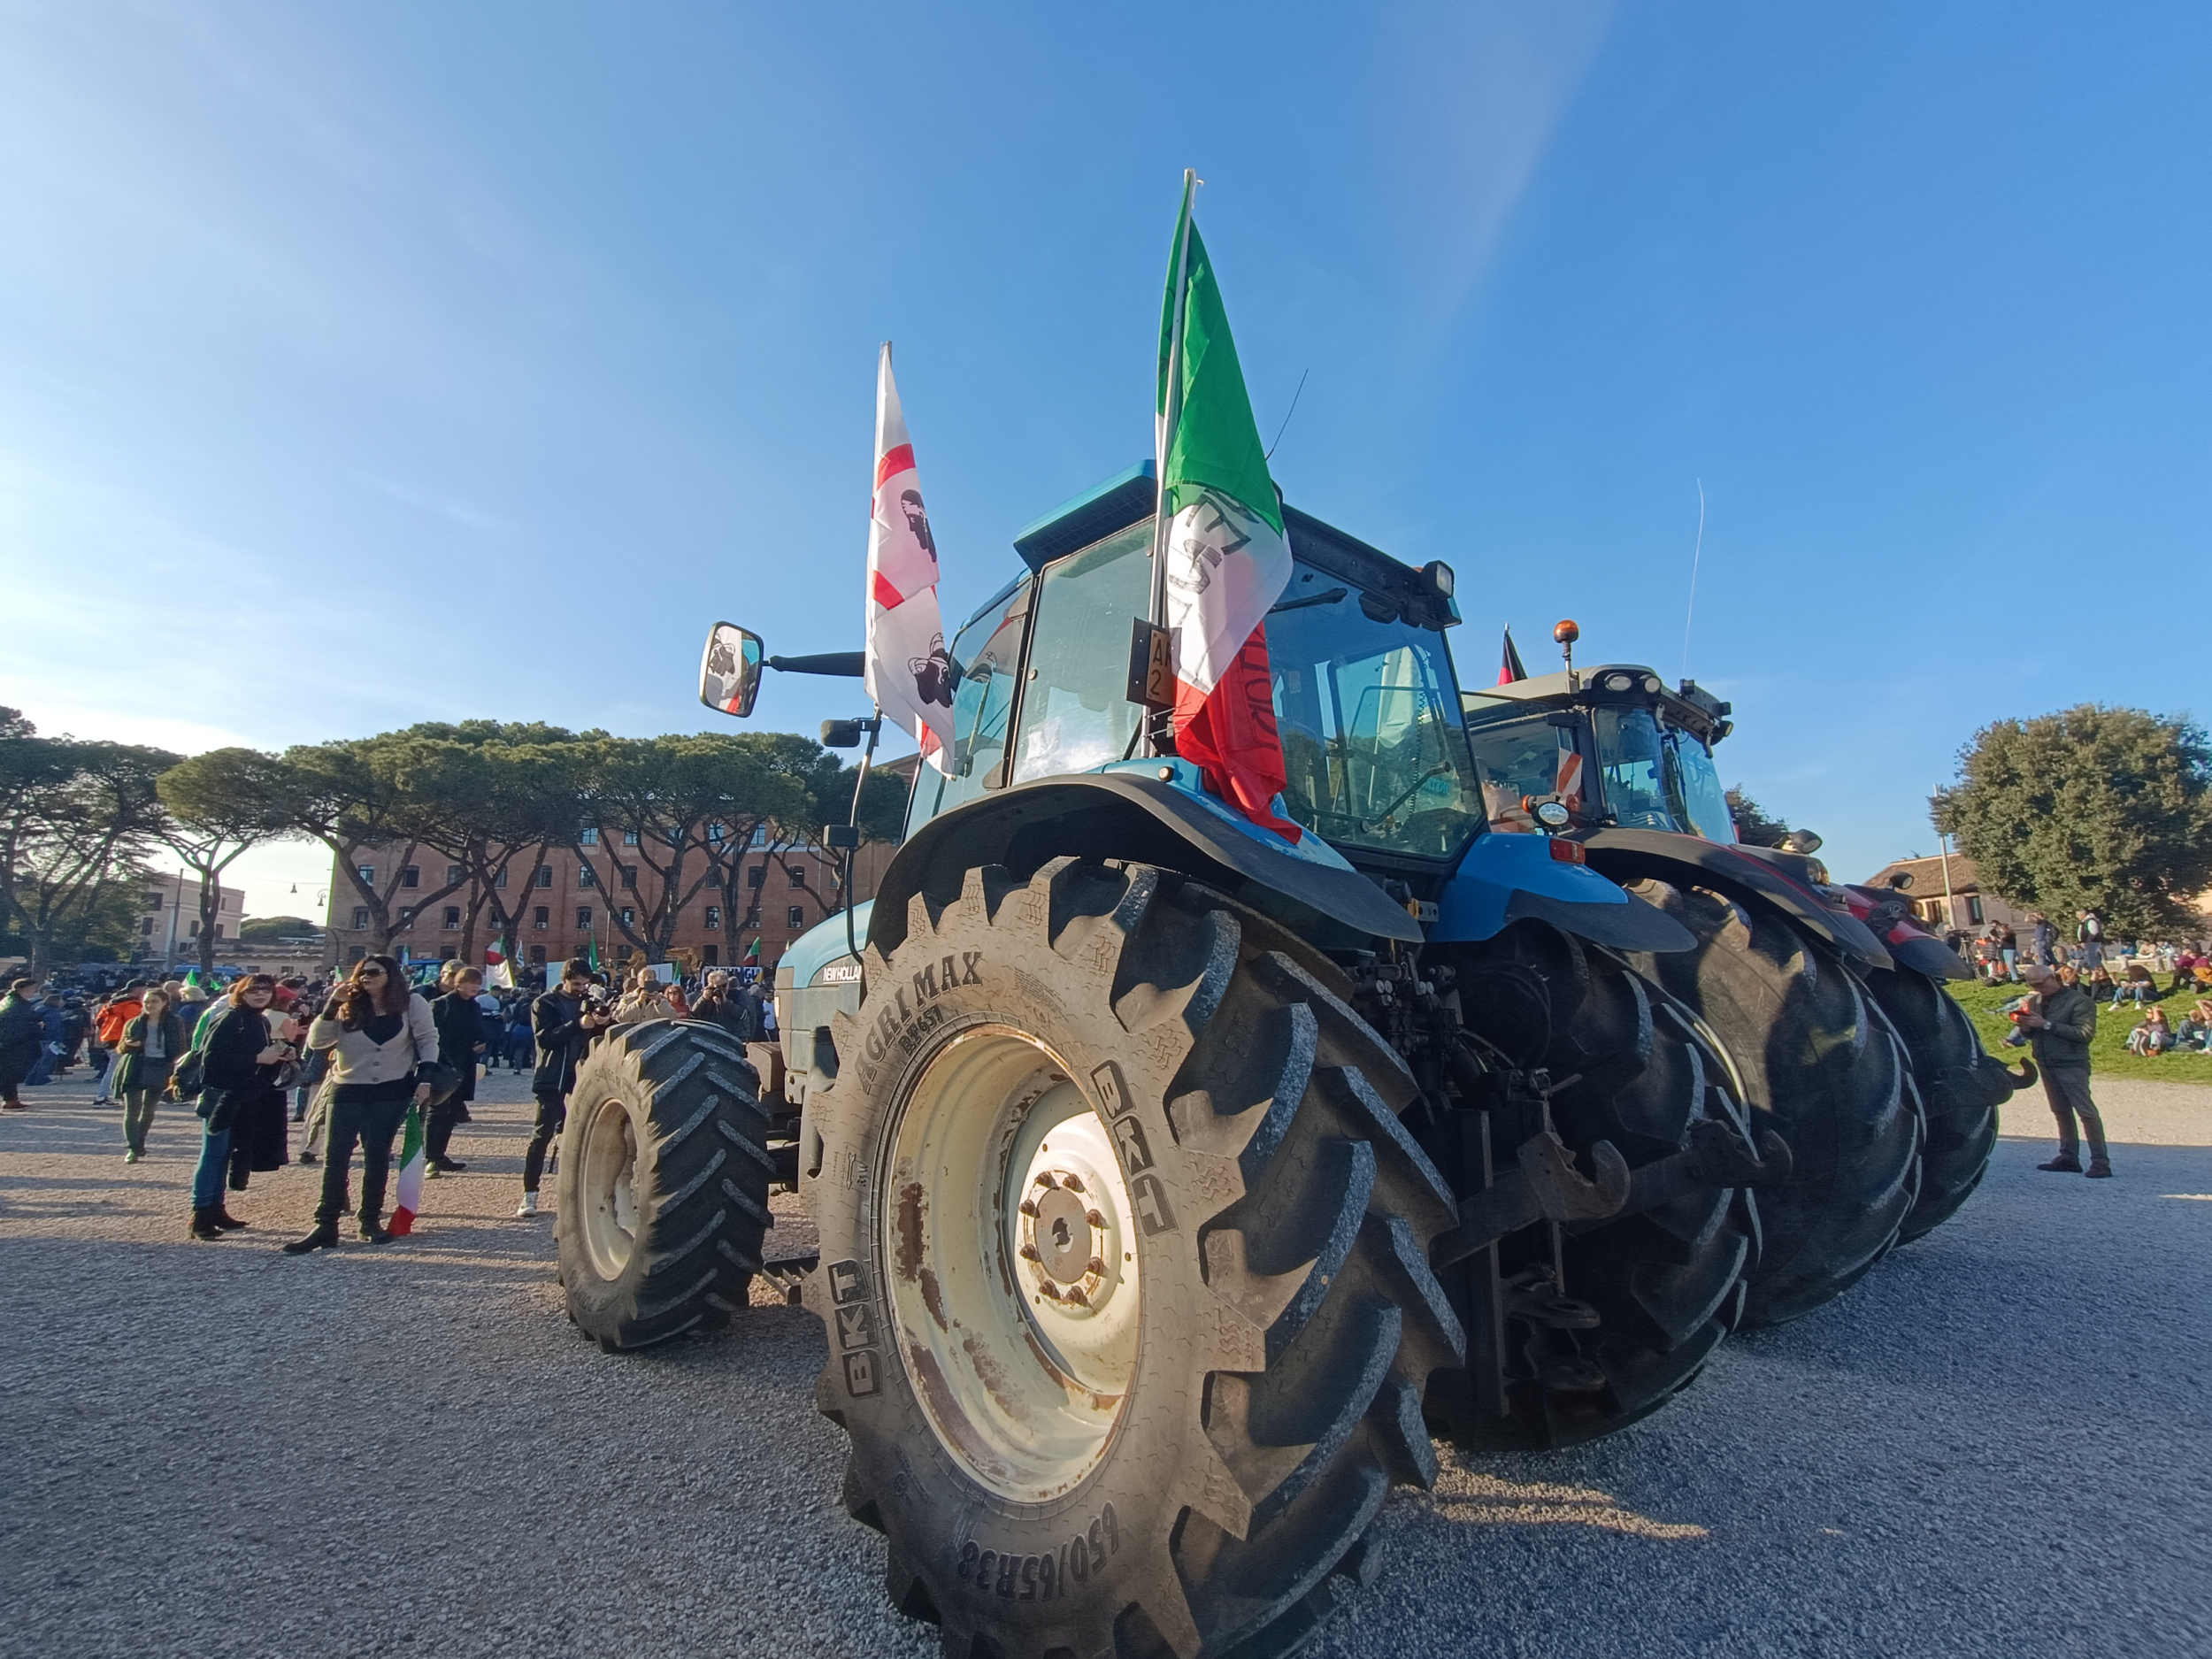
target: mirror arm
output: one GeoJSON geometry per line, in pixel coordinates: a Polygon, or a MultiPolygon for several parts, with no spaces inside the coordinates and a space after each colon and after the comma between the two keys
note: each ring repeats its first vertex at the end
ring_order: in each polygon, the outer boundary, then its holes
{"type": "Polygon", "coordinates": [[[861,678],[864,677],[864,651],[847,651],[795,657],[771,656],[765,658],[764,666],[782,672],[837,677],[861,678]]]}

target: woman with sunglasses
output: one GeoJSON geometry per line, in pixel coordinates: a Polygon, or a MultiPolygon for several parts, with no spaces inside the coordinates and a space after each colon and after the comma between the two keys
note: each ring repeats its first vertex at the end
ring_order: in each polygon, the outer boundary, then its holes
{"type": "Polygon", "coordinates": [[[338,1243],[337,1222],[348,1208],[348,1177],[356,1141],[362,1150],[363,1179],[359,1220],[361,1237],[371,1243],[384,1243],[390,1236],[380,1222],[394,1138],[403,1123],[409,1103],[426,1104],[432,1089],[417,1073],[437,1061],[438,1040],[430,1004],[412,990],[394,957],[373,954],[359,961],[308,1029],[308,1045],[328,1052],[331,1110],[321,1195],[311,1232],[283,1247],[286,1253],[302,1255],[338,1243]]]}

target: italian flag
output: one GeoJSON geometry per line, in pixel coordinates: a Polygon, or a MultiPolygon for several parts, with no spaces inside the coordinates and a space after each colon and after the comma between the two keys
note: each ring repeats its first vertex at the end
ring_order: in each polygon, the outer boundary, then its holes
{"type": "Polygon", "coordinates": [[[411,1102],[403,1123],[395,1194],[395,1205],[388,1227],[393,1236],[406,1236],[411,1233],[413,1223],[419,1212],[426,1168],[421,1107],[411,1102]]]}
{"type": "Polygon", "coordinates": [[[1156,533],[1156,614],[1171,631],[1176,695],[1172,715],[1176,753],[1199,765],[1209,787],[1252,820],[1295,841],[1302,831],[1272,808],[1287,777],[1274,710],[1264,619],[1292,574],[1292,559],[1278,494],[1269,471],[1214,271],[1191,212],[1194,177],[1187,173],[1169,267],[1161,330],[1156,434],[1160,502],[1156,533]]]}
{"type": "Polygon", "coordinates": [[[741,960],[745,964],[758,964],[760,937],[757,934],[751,941],[741,960]]]}

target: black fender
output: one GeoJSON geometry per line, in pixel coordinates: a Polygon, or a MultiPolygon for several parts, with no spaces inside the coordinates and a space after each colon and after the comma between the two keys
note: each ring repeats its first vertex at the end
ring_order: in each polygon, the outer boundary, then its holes
{"type": "Polygon", "coordinates": [[[907,838],[884,872],[869,921],[868,941],[887,953],[905,939],[910,898],[918,892],[941,904],[959,896],[969,869],[999,864],[1025,877],[1054,857],[1068,856],[1149,864],[1183,872],[1311,936],[1328,922],[1353,934],[1420,943],[1423,933],[1413,917],[1355,870],[1303,856],[1266,832],[1239,828],[1220,809],[1173,785],[1143,776],[1118,772],[1064,775],[987,793],[930,820],[907,838]]]}
{"type": "Polygon", "coordinates": [[[1958,954],[1921,923],[1909,902],[1894,891],[1847,883],[1843,889],[1855,914],[1881,939],[1895,963],[1939,980],[1972,979],[1973,972],[1958,954]]]}
{"type": "Polygon", "coordinates": [[[1619,882],[1652,878],[1680,882],[1690,870],[1701,884],[1767,904],[1850,959],[1868,967],[1889,969],[1894,959],[1879,938],[1855,917],[1830,906],[1793,863],[1803,855],[1777,854],[1671,832],[1626,828],[1603,828],[1574,834],[1584,846],[1589,866],[1619,882]]]}

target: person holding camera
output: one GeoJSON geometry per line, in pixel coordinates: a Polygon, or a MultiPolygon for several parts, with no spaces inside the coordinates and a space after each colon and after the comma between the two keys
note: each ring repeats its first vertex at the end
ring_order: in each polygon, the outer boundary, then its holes
{"type": "Polygon", "coordinates": [[[518,1218],[538,1214],[538,1196],[547,1151],[565,1124],[568,1097],[574,1087],[577,1069],[592,1042],[617,1019],[586,958],[575,956],[565,963],[558,986],[539,995],[533,1008],[533,1025],[538,1057],[532,1085],[538,1110],[526,1155],[523,1194],[516,1213],[518,1218]]]}
{"type": "Polygon", "coordinates": [[[221,1010],[199,1042],[202,1087],[196,1110],[204,1121],[203,1144],[193,1181],[189,1236],[208,1242],[247,1224],[227,1212],[225,1192],[234,1141],[250,1144],[262,1137],[273,1113],[282,1138],[283,1094],[279,1079],[283,1064],[296,1057],[296,1028],[288,1021],[273,1033],[268,1015],[277,988],[273,976],[260,973],[245,975],[232,985],[221,1010]]]}
{"type": "Polygon", "coordinates": [[[2023,973],[2034,995],[2029,1005],[2012,1017],[2018,1027],[2027,1033],[2061,1135],[2058,1155],[2037,1167],[2045,1171],[2084,1173],[2093,1179],[2113,1176],[2102,1121],[2090,1092],[2090,1047],[2096,1024],[2096,1001],[2078,979],[2062,979],[2042,963],[2023,967],[2023,973]],[[2080,1141],[2086,1135],[2091,1160],[2085,1171],[2080,1161],[2080,1141]]]}
{"type": "Polygon", "coordinates": [[[307,1043],[329,1054],[330,1121],[320,1198],[312,1231],[282,1248],[287,1254],[302,1255],[338,1243],[337,1220],[347,1210],[349,1167],[357,1141],[362,1151],[363,1174],[359,1225],[362,1239],[379,1245],[390,1238],[381,1221],[394,1139],[405,1120],[408,1106],[427,1104],[433,1089],[418,1073],[438,1062],[439,1041],[430,1004],[410,987],[397,962],[387,955],[365,956],[307,1030],[307,1043]]]}

